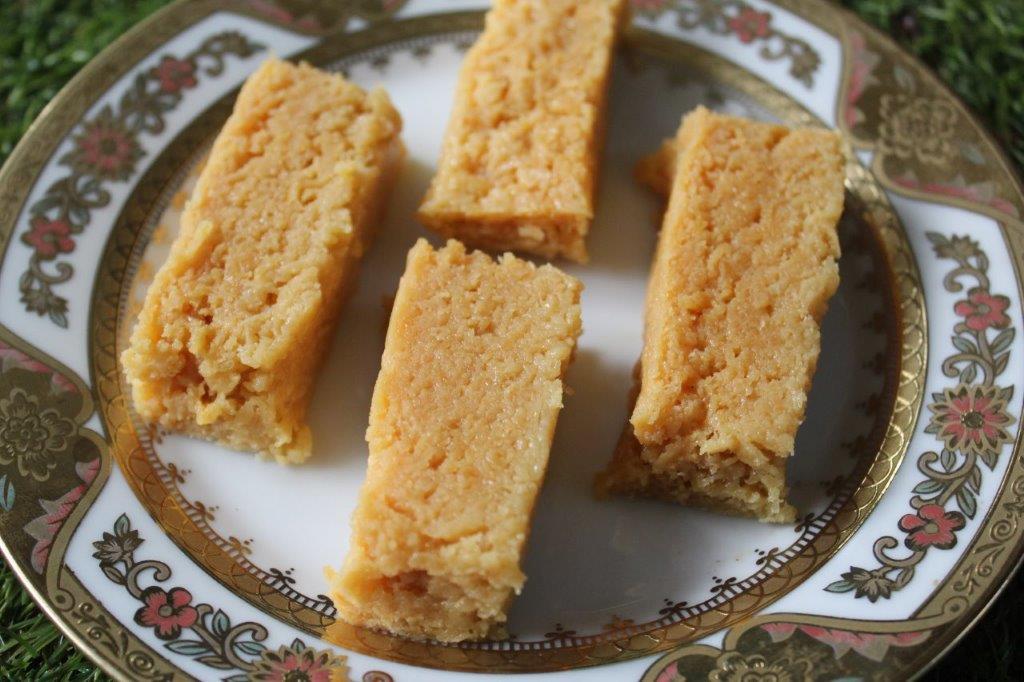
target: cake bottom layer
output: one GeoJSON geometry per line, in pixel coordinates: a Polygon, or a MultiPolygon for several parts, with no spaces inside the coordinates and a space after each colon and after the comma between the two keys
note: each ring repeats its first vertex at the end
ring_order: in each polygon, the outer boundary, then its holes
{"type": "Polygon", "coordinates": [[[627,423],[622,433],[607,469],[598,475],[595,481],[595,491],[600,498],[615,495],[652,498],[729,514],[753,517],[765,522],[786,523],[795,521],[796,511],[786,500],[788,489],[785,483],[785,458],[770,458],[768,462],[755,468],[726,453],[715,453],[682,459],[675,453],[665,458],[674,461],[673,469],[658,471],[653,464],[666,454],[665,449],[641,445],[635,436],[631,425],[627,423]]]}
{"type": "Polygon", "coordinates": [[[484,575],[432,575],[424,570],[409,570],[386,576],[363,562],[364,570],[347,570],[343,573],[326,570],[332,600],[347,621],[423,639],[450,642],[502,636],[506,608],[519,590],[510,585],[493,583],[484,575]]]}

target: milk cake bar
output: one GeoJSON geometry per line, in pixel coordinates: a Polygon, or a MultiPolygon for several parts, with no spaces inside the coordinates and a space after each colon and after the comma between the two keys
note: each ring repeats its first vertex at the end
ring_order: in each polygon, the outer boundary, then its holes
{"type": "Polygon", "coordinates": [[[437,251],[421,240],[410,252],[393,307],[380,370],[372,400],[367,438],[369,445],[368,471],[353,518],[349,553],[340,574],[328,569],[331,596],[341,618],[352,624],[380,628],[410,637],[449,641],[484,638],[505,621],[506,606],[526,581],[520,563],[534,505],[544,476],[563,393],[562,376],[572,356],[580,329],[580,283],[549,265],[538,267],[507,254],[495,261],[481,252],[470,253],[454,239],[437,251]]]}
{"type": "Polygon", "coordinates": [[[714,114],[702,108],[686,116],[674,141],[641,167],[641,175],[670,193],[649,283],[645,311],[645,341],[638,373],[638,391],[632,416],[609,467],[596,481],[599,492],[653,496],[776,522],[793,520],[796,511],[786,500],[785,464],[793,450],[820,348],[819,323],[838,284],[839,247],[836,228],[843,206],[844,162],[838,135],[824,130],[796,129],[714,114]]]}
{"type": "Polygon", "coordinates": [[[183,215],[180,233],[151,285],[128,347],[122,356],[136,411],[142,418],[165,427],[288,463],[308,458],[312,439],[304,418],[315,375],[342,304],[352,286],[359,261],[370,240],[385,195],[401,156],[400,119],[384,91],[365,92],[341,77],[271,58],[251,75],[240,92],[233,112],[218,136],[183,215]]]}
{"type": "Polygon", "coordinates": [[[514,250],[551,258],[559,256],[583,263],[587,258],[584,240],[594,213],[594,194],[600,148],[602,144],[605,101],[615,37],[624,12],[625,0],[497,0],[488,14],[483,34],[467,54],[460,76],[438,168],[418,214],[423,223],[444,236],[455,237],[470,245],[497,250],[514,250]]]}

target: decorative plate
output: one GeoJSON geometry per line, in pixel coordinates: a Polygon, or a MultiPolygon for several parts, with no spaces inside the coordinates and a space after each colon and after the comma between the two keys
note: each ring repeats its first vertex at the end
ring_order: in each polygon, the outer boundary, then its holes
{"type": "Polygon", "coordinates": [[[483,1],[185,0],[155,14],[97,58],[45,110],[0,173],[0,542],[7,560],[49,616],[110,674],[123,679],[428,680],[523,671],[548,679],[898,679],[918,674],[959,639],[1007,582],[1024,550],[1024,467],[1020,439],[1024,347],[1021,335],[1024,194],[1005,157],[960,103],[923,67],[851,15],[821,0],[633,0],[633,16],[615,64],[599,212],[589,239],[592,263],[565,268],[585,281],[584,327],[525,564],[528,585],[511,610],[508,639],[454,646],[416,642],[336,623],[321,568],[341,563],[365,458],[364,429],[387,317],[380,300],[395,289],[408,247],[424,232],[411,217],[435,164],[461,57],[482,26],[483,1]],[[624,419],[632,367],[640,350],[642,299],[654,242],[657,201],[633,182],[631,168],[697,104],[754,117],[838,128],[848,142],[847,209],[841,225],[841,285],[825,319],[821,358],[790,473],[800,522],[778,527],[652,502],[592,499],[590,482],[609,457],[624,419]],[[117,360],[148,283],[165,254],[198,169],[245,76],[273,52],[345,73],[360,84],[386,86],[403,115],[409,156],[389,212],[341,323],[311,409],[316,455],[307,465],[285,468],[146,427],[135,418],[117,360]]]}

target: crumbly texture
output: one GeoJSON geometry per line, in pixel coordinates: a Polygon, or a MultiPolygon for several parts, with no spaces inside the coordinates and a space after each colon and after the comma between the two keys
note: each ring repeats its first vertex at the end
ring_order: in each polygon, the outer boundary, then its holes
{"type": "Polygon", "coordinates": [[[423,223],[439,233],[484,248],[527,252],[547,258],[563,257],[583,263],[587,257],[584,240],[594,213],[594,192],[604,128],[604,109],[614,41],[624,10],[625,0],[497,0],[488,14],[484,32],[468,54],[463,64],[438,169],[418,214],[423,223]]]}
{"type": "Polygon", "coordinates": [[[180,233],[152,284],[122,362],[131,386],[135,409],[142,418],[171,429],[286,462],[300,462],[310,455],[312,437],[304,419],[313,381],[342,304],[352,286],[359,261],[370,240],[387,189],[401,158],[400,119],[383,90],[367,93],[341,77],[271,58],[251,75],[240,92],[233,113],[218,136],[182,218],[180,233]]]}
{"type": "Polygon", "coordinates": [[[381,368],[374,391],[367,434],[370,451],[367,476],[353,518],[350,550],[341,573],[327,569],[331,596],[342,618],[352,624],[379,628],[410,637],[451,642],[485,637],[505,620],[506,606],[526,581],[520,563],[534,505],[543,480],[563,392],[562,375],[570,361],[581,326],[579,300],[582,284],[551,266],[538,267],[505,253],[496,263],[480,252],[469,253],[455,240],[436,252],[422,239],[411,249],[392,312],[381,368]]]}
{"type": "Polygon", "coordinates": [[[778,522],[793,520],[796,511],[786,501],[785,465],[804,415],[808,391],[820,348],[819,323],[839,282],[837,223],[843,208],[844,162],[838,135],[827,131],[784,127],[718,115],[701,108],[686,117],[675,140],[640,171],[657,188],[670,187],[670,198],[659,239],[646,302],[645,343],[638,373],[639,389],[629,424],[608,470],[598,478],[598,491],[655,496],[778,522]]]}

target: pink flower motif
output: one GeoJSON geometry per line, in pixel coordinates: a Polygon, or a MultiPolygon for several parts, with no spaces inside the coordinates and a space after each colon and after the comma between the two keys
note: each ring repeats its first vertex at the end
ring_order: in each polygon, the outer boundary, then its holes
{"type": "Polygon", "coordinates": [[[40,257],[45,260],[53,259],[58,253],[68,253],[74,250],[75,243],[71,236],[71,225],[63,219],[50,220],[42,216],[34,216],[30,222],[30,230],[22,235],[22,241],[33,248],[40,257]]]}
{"type": "Polygon", "coordinates": [[[78,393],[78,388],[67,378],[46,365],[32,358],[13,347],[0,343],[0,368],[5,368],[13,365],[33,372],[50,374],[52,383],[57,392],[67,392],[78,393]]]}
{"type": "Polygon", "coordinates": [[[134,169],[136,161],[143,156],[143,152],[133,132],[106,107],[93,119],[84,123],[74,139],[74,148],[62,157],[61,161],[77,171],[94,175],[102,179],[113,180],[123,180],[128,178],[134,169]]]}
{"type": "Polygon", "coordinates": [[[175,58],[170,56],[164,56],[159,64],[150,71],[151,75],[159,81],[161,91],[168,93],[177,93],[186,88],[196,87],[195,67],[192,62],[175,58]]]}
{"type": "Polygon", "coordinates": [[[736,15],[728,20],[727,25],[743,43],[751,43],[757,38],[762,38],[768,35],[771,16],[768,12],[760,12],[750,7],[745,7],[736,15]]]}
{"type": "MultiPolygon", "coordinates": [[[[877,662],[881,662],[891,647],[906,647],[916,645],[928,638],[929,632],[907,632],[891,634],[881,634],[863,633],[841,629],[828,628],[811,625],[780,624],[766,624],[761,627],[766,630],[769,625],[787,626],[791,628],[797,628],[806,635],[820,642],[828,644],[833,650],[837,660],[852,650],[860,655],[877,662]]],[[[787,637],[782,637],[774,641],[780,641],[787,637]]]]}
{"type": "Polygon", "coordinates": [[[892,635],[894,645],[903,647],[916,645],[927,639],[931,632],[923,631],[913,631],[911,632],[902,632],[892,635]]]}
{"type": "Polygon", "coordinates": [[[276,651],[265,651],[258,660],[254,661],[254,669],[250,674],[250,679],[262,682],[331,682],[335,672],[344,673],[346,669],[345,658],[333,654],[330,650],[316,651],[308,647],[300,640],[296,639],[289,647],[282,646],[276,651]]]}
{"type": "Polygon", "coordinates": [[[684,679],[678,672],[678,662],[673,662],[655,677],[655,682],[679,682],[684,679]]]}
{"type": "Polygon", "coordinates": [[[941,549],[951,549],[956,543],[956,537],[955,532],[963,528],[966,522],[964,516],[958,512],[946,512],[944,508],[936,504],[928,504],[919,509],[917,514],[908,514],[902,517],[898,524],[900,529],[908,533],[905,543],[907,547],[915,551],[923,551],[930,547],[935,547],[941,549]]]}
{"type": "Polygon", "coordinates": [[[51,380],[54,386],[58,391],[68,393],[77,393],[78,389],[74,384],[74,383],[60,373],[54,371],[51,376],[51,380]]]}
{"type": "Polygon", "coordinates": [[[928,406],[933,413],[930,423],[924,431],[935,434],[950,449],[979,454],[988,461],[1011,439],[1006,427],[1015,421],[1006,411],[1007,396],[1002,388],[978,385],[960,387],[933,394],[934,402],[928,406]]]}
{"type": "Polygon", "coordinates": [[[152,586],[143,591],[141,598],[144,606],[137,610],[134,616],[135,622],[146,627],[153,627],[157,638],[171,641],[180,635],[182,628],[189,628],[198,621],[197,609],[191,606],[192,594],[185,589],[178,587],[173,588],[168,592],[157,586],[152,586]]]}
{"type": "Polygon", "coordinates": [[[986,289],[976,288],[969,292],[968,299],[957,302],[954,307],[955,313],[965,318],[965,323],[968,328],[977,331],[982,331],[988,328],[1002,329],[1008,326],[1010,322],[1009,318],[1005,313],[1010,304],[1008,297],[1001,295],[992,295],[986,289]]]}
{"type": "Polygon", "coordinates": [[[54,371],[44,364],[37,361],[15,348],[7,345],[0,344],[0,360],[5,361],[9,361],[22,368],[37,373],[42,372],[49,373],[54,371]]]}
{"type": "Polygon", "coordinates": [[[75,465],[76,473],[83,482],[56,500],[38,500],[45,513],[26,524],[24,531],[31,537],[37,540],[31,551],[30,562],[33,569],[40,574],[44,572],[52,544],[53,539],[99,472],[101,459],[97,458],[86,462],[80,462],[75,465]]]}
{"type": "Polygon", "coordinates": [[[965,185],[961,178],[959,183],[949,184],[920,181],[911,174],[904,174],[893,177],[893,181],[899,186],[924,192],[959,198],[989,206],[1001,212],[1019,218],[1019,212],[1013,204],[1005,199],[993,196],[991,190],[982,185],[965,185]]]}
{"type": "Polygon", "coordinates": [[[768,633],[772,638],[773,642],[783,641],[792,635],[796,629],[796,624],[781,622],[764,623],[760,628],[768,633]]]}
{"type": "Polygon", "coordinates": [[[862,634],[847,630],[831,629],[807,625],[803,625],[799,629],[816,640],[829,644],[838,656],[849,650],[862,648],[873,636],[869,634],[862,634]]]}
{"type": "Polygon", "coordinates": [[[874,81],[873,72],[880,61],[880,57],[876,54],[869,51],[863,34],[851,30],[850,37],[850,46],[852,55],[845,115],[845,122],[850,128],[864,120],[864,115],[856,106],[864,93],[869,83],[874,81]]]}

